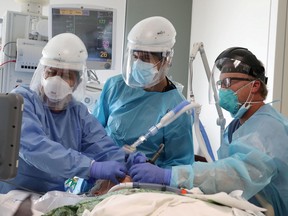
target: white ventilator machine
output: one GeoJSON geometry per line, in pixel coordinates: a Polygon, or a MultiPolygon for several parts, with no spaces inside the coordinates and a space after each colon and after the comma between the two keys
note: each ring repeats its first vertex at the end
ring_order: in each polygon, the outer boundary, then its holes
{"type": "MultiPolygon", "coordinates": [[[[131,153],[135,151],[138,146],[144,142],[151,136],[155,135],[160,129],[166,126],[172,122],[185,112],[192,114],[194,111],[194,128],[197,140],[200,148],[203,154],[207,161],[207,162],[211,162],[215,160],[209,143],[205,142],[205,134],[201,128],[201,123],[199,117],[201,110],[201,105],[196,102],[194,96],[192,88],[193,74],[193,70],[192,64],[195,58],[198,51],[200,52],[206,73],[208,82],[214,82],[210,80],[211,74],[206,56],[203,45],[203,43],[194,43],[192,51],[192,55],[190,59],[190,68],[188,76],[190,85],[189,86],[189,99],[182,102],[169,112],[161,119],[159,123],[151,127],[146,134],[141,136],[131,145],[124,145],[123,148],[127,153],[131,153]]],[[[225,119],[222,112],[221,107],[216,103],[216,107],[219,117],[218,121],[217,119],[217,124],[221,126],[221,140],[225,127],[225,119]]],[[[214,96],[216,102],[218,97],[215,85],[212,85],[214,96]]]]}
{"type": "Polygon", "coordinates": [[[4,93],[9,92],[18,85],[29,84],[40,59],[42,50],[48,39],[48,27],[47,16],[42,16],[42,6],[47,5],[50,0],[15,0],[16,2],[21,4],[21,12],[13,11],[6,11],[3,17],[2,30],[1,34],[2,40],[2,48],[0,54],[0,92],[4,93]]]}

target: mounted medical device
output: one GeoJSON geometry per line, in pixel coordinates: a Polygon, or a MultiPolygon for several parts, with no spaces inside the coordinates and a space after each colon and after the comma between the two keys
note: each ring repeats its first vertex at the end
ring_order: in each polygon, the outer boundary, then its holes
{"type": "Polygon", "coordinates": [[[49,6],[48,34],[50,39],[51,38],[58,34],[67,32],[75,34],[82,40],[86,47],[88,53],[87,66],[88,69],[97,70],[114,69],[114,61],[116,48],[115,44],[116,36],[116,9],[112,8],[104,7],[93,5],[69,4],[54,4],[49,6]]]}
{"type": "Polygon", "coordinates": [[[17,61],[15,63],[15,71],[24,72],[28,72],[33,73],[36,69],[38,65],[39,61],[42,55],[42,50],[46,44],[48,42],[44,41],[32,40],[20,38],[18,38],[16,43],[17,49],[17,53],[16,57],[17,61]]]}
{"type": "Polygon", "coordinates": [[[16,2],[21,3],[21,12],[15,11],[6,11],[3,17],[2,32],[2,48],[0,51],[0,92],[4,93],[9,92],[18,85],[29,84],[33,75],[33,73],[38,64],[41,54],[42,49],[45,45],[48,39],[48,24],[47,17],[42,15],[42,5],[48,4],[49,0],[15,0],[16,2]]]}

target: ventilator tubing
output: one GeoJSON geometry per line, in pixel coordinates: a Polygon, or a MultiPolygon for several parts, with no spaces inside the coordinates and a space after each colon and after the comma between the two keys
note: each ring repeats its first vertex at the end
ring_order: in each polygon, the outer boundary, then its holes
{"type": "Polygon", "coordinates": [[[178,105],[172,110],[162,117],[160,121],[157,125],[151,127],[146,134],[139,137],[131,146],[127,145],[125,145],[123,146],[123,150],[127,153],[131,153],[136,151],[136,148],[150,137],[153,136],[158,133],[159,129],[166,126],[172,122],[185,112],[190,110],[191,108],[190,106],[186,106],[190,104],[189,102],[185,100],[178,105]]]}
{"type": "MultiPolygon", "coordinates": [[[[212,152],[210,144],[208,139],[207,139],[206,140],[207,143],[205,143],[204,139],[204,135],[201,133],[204,133],[204,131],[201,131],[200,126],[200,121],[199,116],[201,107],[200,106],[195,109],[194,122],[194,127],[196,138],[198,142],[199,146],[207,161],[208,162],[212,162],[215,160],[212,152]],[[210,153],[209,155],[208,149],[210,149],[210,153]]],[[[206,138],[208,137],[206,136],[206,138]]],[[[206,135],[206,132],[205,134],[206,135]]]]}
{"type": "Polygon", "coordinates": [[[202,132],[201,130],[199,116],[201,109],[201,105],[192,101],[190,102],[189,103],[186,99],[172,110],[162,117],[159,123],[154,126],[151,127],[146,134],[139,137],[131,146],[127,145],[124,145],[123,148],[125,152],[130,153],[135,152],[137,147],[145,141],[151,136],[154,136],[161,128],[166,126],[172,122],[185,112],[192,112],[191,110],[195,109],[194,123],[194,127],[197,140],[199,144],[200,148],[203,153],[205,158],[206,158],[207,162],[212,162],[214,159],[210,144],[204,129],[202,125],[202,132]],[[206,139],[207,145],[205,142],[203,137],[207,138],[206,139]],[[207,149],[211,150],[210,151],[210,155],[209,153],[207,149]]]}
{"type": "Polygon", "coordinates": [[[147,183],[132,182],[128,182],[124,183],[121,183],[114,186],[107,192],[113,192],[122,189],[137,188],[146,189],[163,191],[167,191],[175,193],[180,195],[181,194],[185,194],[190,193],[186,190],[164,185],[160,184],[147,183]]]}

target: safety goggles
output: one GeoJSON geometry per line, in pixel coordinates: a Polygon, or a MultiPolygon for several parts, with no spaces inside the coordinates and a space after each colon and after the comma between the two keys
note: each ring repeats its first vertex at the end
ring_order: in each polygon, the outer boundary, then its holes
{"type": "Polygon", "coordinates": [[[233,80],[242,81],[252,81],[256,79],[243,78],[235,77],[227,77],[221,80],[218,80],[216,83],[216,85],[218,89],[221,88],[227,88],[231,87],[232,83],[233,80]]]}

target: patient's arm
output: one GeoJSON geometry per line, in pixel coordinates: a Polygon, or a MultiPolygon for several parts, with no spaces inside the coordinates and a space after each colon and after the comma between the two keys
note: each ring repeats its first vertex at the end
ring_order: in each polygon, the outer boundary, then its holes
{"type": "Polygon", "coordinates": [[[32,206],[31,195],[29,195],[19,206],[17,210],[13,215],[14,216],[32,216],[33,214],[32,210],[32,206]]]}

